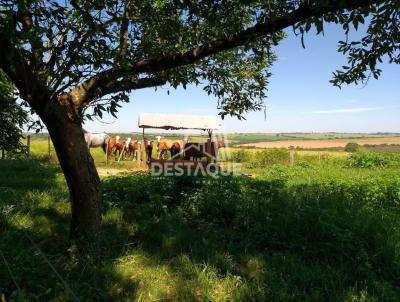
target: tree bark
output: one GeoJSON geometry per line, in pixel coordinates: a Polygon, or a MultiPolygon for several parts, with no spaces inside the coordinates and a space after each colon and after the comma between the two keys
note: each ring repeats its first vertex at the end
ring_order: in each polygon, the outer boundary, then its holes
{"type": "Polygon", "coordinates": [[[70,238],[72,242],[82,242],[91,246],[97,246],[100,231],[101,221],[101,199],[100,180],[93,159],[85,142],[81,122],[76,119],[70,118],[73,114],[67,105],[52,101],[46,111],[40,115],[48,130],[53,143],[59,161],[68,185],[71,201],[71,212],[72,216],[70,230],[70,238]]]}

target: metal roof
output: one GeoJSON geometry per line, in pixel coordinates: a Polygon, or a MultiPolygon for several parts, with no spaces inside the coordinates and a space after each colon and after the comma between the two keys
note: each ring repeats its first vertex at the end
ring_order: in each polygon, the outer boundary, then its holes
{"type": "Polygon", "coordinates": [[[220,124],[217,118],[212,116],[187,115],[175,114],[144,113],[143,113],[139,114],[138,124],[139,128],[156,128],[169,130],[184,129],[210,130],[219,129],[220,124]]]}

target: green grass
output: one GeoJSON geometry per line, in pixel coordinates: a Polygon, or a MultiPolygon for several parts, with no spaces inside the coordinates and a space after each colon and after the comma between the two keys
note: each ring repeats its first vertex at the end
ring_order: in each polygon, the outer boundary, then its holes
{"type": "MultiPolygon", "coordinates": [[[[327,139],[352,138],[386,137],[391,136],[399,136],[399,134],[389,134],[385,135],[381,134],[333,133],[280,133],[276,134],[272,133],[243,133],[239,134],[235,133],[229,133],[224,136],[230,147],[234,147],[241,144],[263,142],[282,140],[304,140],[327,139]]],[[[155,141],[157,135],[162,135],[162,137],[171,140],[182,140],[188,134],[190,141],[199,142],[205,142],[207,138],[207,135],[203,133],[172,133],[147,133],[146,138],[151,139],[155,141]]],[[[31,148],[32,154],[38,158],[45,159],[48,155],[48,151],[47,134],[33,134],[31,142],[31,148]]],[[[399,146],[382,145],[378,146],[365,146],[364,149],[369,150],[398,152],[399,146]]],[[[96,162],[100,164],[104,162],[104,154],[100,148],[90,150],[96,162]]],[[[141,139],[142,135],[141,133],[112,133],[111,136],[118,135],[122,137],[131,137],[134,139],[141,139]]],[[[333,148],[327,148],[318,150],[314,149],[310,151],[330,151],[339,153],[343,151],[343,148],[337,147],[333,148]]],[[[51,146],[51,153],[53,158],[55,158],[55,152],[53,146],[51,146]]]]}
{"type": "MultiPolygon", "coordinates": [[[[49,158],[49,153],[48,142],[47,137],[41,136],[34,136],[31,140],[31,157],[33,160],[50,163],[57,164],[58,162],[54,147],[51,143],[50,145],[50,161],[49,158]]],[[[91,148],[90,151],[93,158],[97,167],[106,168],[119,169],[124,170],[137,168],[138,166],[137,162],[130,159],[120,160],[122,161],[118,162],[118,158],[111,156],[108,164],[106,164],[105,155],[101,148],[91,148]]],[[[153,156],[157,156],[155,155],[155,148],[153,156]]]]}
{"type": "Polygon", "coordinates": [[[104,204],[101,260],[96,260],[73,253],[71,257],[66,256],[70,209],[67,190],[63,176],[56,165],[36,162],[0,161],[0,246],[20,290],[15,286],[1,258],[0,280],[1,288],[11,296],[11,301],[72,301],[67,291],[27,238],[32,238],[81,301],[398,301],[400,297],[398,282],[400,278],[400,168],[353,168],[324,163],[310,163],[291,166],[279,165],[249,169],[256,177],[227,177],[215,179],[186,177],[165,179],[156,179],[143,172],[102,179],[104,204]]]}

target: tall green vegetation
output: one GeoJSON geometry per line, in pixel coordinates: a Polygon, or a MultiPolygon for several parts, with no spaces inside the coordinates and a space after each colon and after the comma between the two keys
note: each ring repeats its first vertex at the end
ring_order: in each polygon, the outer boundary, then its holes
{"type": "Polygon", "coordinates": [[[103,237],[100,262],[71,251],[72,257],[67,257],[64,252],[69,225],[68,190],[60,169],[56,166],[31,163],[29,170],[24,162],[4,162],[0,163],[0,247],[10,267],[16,286],[7,269],[0,270],[0,282],[3,292],[14,301],[72,301],[71,295],[40,254],[41,250],[80,301],[326,301],[364,302],[369,301],[399,301],[400,291],[397,285],[400,277],[400,256],[398,250],[400,239],[400,174],[398,168],[370,169],[331,165],[270,165],[255,177],[222,177],[217,179],[188,177],[156,179],[143,172],[103,179],[103,237]],[[27,236],[38,245],[33,246],[27,236]]]}
{"type": "Polygon", "coordinates": [[[386,152],[388,153],[378,152],[358,152],[351,155],[347,162],[349,166],[353,167],[368,168],[375,168],[396,167],[400,167],[400,153],[394,153],[386,152]]]}
{"type": "Polygon", "coordinates": [[[27,112],[16,102],[15,87],[9,80],[4,73],[0,70],[0,145],[1,159],[3,159],[7,156],[14,157],[25,153],[25,148],[21,141],[23,137],[22,127],[28,122],[27,112]]]}
{"type": "Polygon", "coordinates": [[[259,150],[251,150],[244,148],[240,148],[231,152],[229,160],[234,162],[243,164],[243,168],[258,169],[262,169],[276,164],[285,165],[293,164],[306,166],[312,164],[338,164],[344,166],[346,157],[344,153],[343,156],[333,155],[328,153],[316,152],[303,154],[297,151],[293,150],[292,153],[287,149],[283,148],[274,148],[259,150]]]}
{"type": "Polygon", "coordinates": [[[268,149],[256,151],[249,151],[245,149],[241,149],[231,152],[231,160],[235,162],[241,163],[245,163],[246,166],[254,168],[259,167],[261,168],[275,164],[286,164],[290,163],[289,150],[284,148],[271,148],[273,149],[268,149]]]}

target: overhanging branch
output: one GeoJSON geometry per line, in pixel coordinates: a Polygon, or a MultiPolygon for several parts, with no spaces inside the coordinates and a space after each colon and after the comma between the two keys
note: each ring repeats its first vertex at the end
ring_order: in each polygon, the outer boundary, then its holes
{"type": "Polygon", "coordinates": [[[164,85],[167,82],[163,78],[151,77],[149,78],[125,78],[120,80],[112,81],[105,85],[100,87],[96,90],[84,91],[80,90],[79,87],[70,92],[73,101],[76,103],[76,100],[80,100],[79,105],[81,111],[89,103],[93,100],[109,94],[117,93],[121,91],[126,91],[158,86],[164,85]]]}
{"type": "Polygon", "coordinates": [[[9,38],[6,32],[0,27],[0,68],[4,71],[14,84],[24,99],[34,108],[36,112],[40,114],[47,102],[49,95],[48,90],[32,71],[29,65],[21,54],[19,49],[15,48],[9,38]]]}
{"type": "Polygon", "coordinates": [[[32,19],[32,15],[29,9],[29,5],[26,1],[21,1],[18,6],[18,20],[22,23],[24,31],[28,35],[30,44],[31,44],[32,50],[37,65],[43,64],[43,45],[41,40],[37,32],[32,19]]]}
{"type": "Polygon", "coordinates": [[[120,50],[119,55],[124,58],[127,54],[128,44],[128,39],[129,31],[128,33],[129,28],[130,10],[130,5],[131,5],[129,0],[125,0],[124,7],[123,17],[122,18],[120,30],[120,50]]]}
{"type": "Polygon", "coordinates": [[[277,32],[313,17],[320,17],[324,15],[346,9],[353,9],[382,2],[381,0],[330,0],[325,5],[315,6],[301,5],[298,9],[284,16],[261,23],[259,23],[247,29],[236,34],[230,38],[222,40],[213,41],[192,49],[182,54],[171,55],[158,58],[147,59],[135,62],[129,71],[133,73],[150,72],[154,72],[191,64],[208,56],[233,48],[244,45],[256,38],[260,38],[277,32]]]}
{"type": "MultiPolygon", "coordinates": [[[[220,40],[210,41],[181,54],[168,55],[160,57],[141,60],[133,63],[129,69],[122,69],[118,66],[104,71],[84,82],[73,90],[83,92],[88,96],[94,95],[93,91],[104,91],[103,87],[111,84],[119,78],[127,74],[134,75],[142,73],[151,73],[163,71],[185,65],[189,65],[209,56],[215,54],[240,46],[242,46],[255,39],[275,33],[313,17],[322,17],[323,15],[337,12],[341,10],[354,9],[384,2],[380,0],[330,0],[321,5],[301,5],[295,10],[283,16],[260,23],[238,33],[229,38],[220,40]]],[[[80,98],[77,102],[91,102],[86,98],[80,98]]]]}

